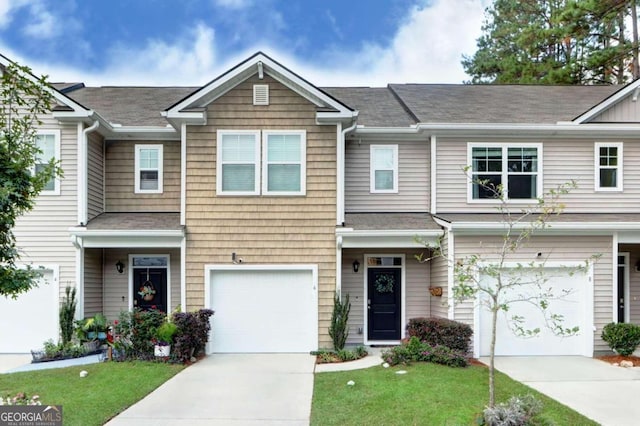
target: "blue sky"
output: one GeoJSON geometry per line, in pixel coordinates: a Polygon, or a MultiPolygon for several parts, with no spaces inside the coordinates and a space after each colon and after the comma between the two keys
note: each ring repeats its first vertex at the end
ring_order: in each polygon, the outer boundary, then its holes
{"type": "Polygon", "coordinates": [[[317,85],[383,86],[389,83],[421,82],[426,83],[459,83],[467,79],[460,64],[462,54],[473,54],[488,0],[117,0],[0,0],[0,52],[12,59],[29,66],[38,74],[48,74],[51,81],[82,81],[90,85],[201,85],[260,49],[317,85]]]}

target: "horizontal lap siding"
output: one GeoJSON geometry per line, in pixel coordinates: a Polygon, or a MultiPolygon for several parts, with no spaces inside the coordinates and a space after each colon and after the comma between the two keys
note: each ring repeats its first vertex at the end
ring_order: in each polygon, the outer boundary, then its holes
{"type": "Polygon", "coordinates": [[[100,214],[104,211],[104,158],[103,141],[101,136],[94,132],[89,135],[88,154],[88,219],[90,220],[100,214]]]}
{"type": "Polygon", "coordinates": [[[418,141],[401,141],[385,140],[368,141],[357,139],[359,140],[348,140],[346,145],[345,182],[345,208],[347,212],[423,212],[429,210],[430,175],[429,166],[430,148],[428,140],[418,141]],[[399,170],[398,185],[398,193],[390,194],[370,194],[370,145],[398,145],[398,166],[399,170]]]}
{"type": "MultiPolygon", "coordinates": [[[[595,139],[574,139],[554,140],[532,139],[525,142],[543,143],[543,177],[544,191],[548,192],[575,179],[577,187],[561,197],[559,201],[565,204],[565,212],[600,213],[633,212],[637,211],[640,194],[640,169],[633,165],[640,163],[640,140],[624,140],[623,156],[624,192],[596,192],[594,188],[594,142],[608,142],[605,138],[595,139]]],[[[456,212],[467,213],[474,212],[496,213],[496,205],[476,204],[467,203],[467,178],[463,170],[467,162],[467,142],[513,142],[513,140],[495,139],[470,140],[438,138],[437,170],[437,208],[439,213],[456,212]]],[[[618,142],[622,139],[613,139],[609,142],[618,142]]],[[[519,204],[512,204],[516,209],[519,204]]]]}
{"type": "Polygon", "coordinates": [[[441,254],[436,256],[430,261],[431,273],[431,285],[435,287],[442,287],[442,297],[431,297],[430,304],[431,315],[435,317],[448,318],[448,270],[449,264],[447,260],[448,250],[447,242],[448,244],[447,234],[445,234],[441,241],[441,254]]]}
{"type": "MultiPolygon", "coordinates": [[[[594,351],[608,350],[608,346],[602,340],[600,335],[605,324],[611,322],[613,317],[612,244],[612,238],[608,236],[573,236],[569,238],[560,235],[559,237],[533,237],[530,242],[516,253],[509,257],[507,261],[513,261],[528,262],[536,260],[539,252],[550,262],[557,261],[584,261],[595,255],[601,255],[594,266],[594,324],[596,328],[593,332],[594,338],[594,351]]],[[[471,255],[481,253],[484,259],[488,260],[497,258],[497,248],[502,240],[498,237],[455,237],[455,257],[457,261],[471,255]]],[[[473,301],[455,303],[455,319],[473,325],[473,301]]]]}
{"type": "Polygon", "coordinates": [[[159,141],[108,141],[106,147],[106,212],[178,212],[180,208],[180,143],[176,141],[163,142],[159,141]],[[135,145],[141,144],[163,144],[163,194],[135,194],[135,145]]]}
{"type": "MultiPolygon", "coordinates": [[[[358,329],[364,327],[364,315],[365,309],[364,288],[366,276],[364,254],[405,254],[405,282],[406,300],[405,304],[407,321],[412,318],[431,315],[430,308],[432,298],[429,294],[429,284],[430,264],[417,262],[415,256],[424,252],[419,250],[385,249],[344,249],[342,255],[342,296],[349,294],[351,306],[349,317],[349,335],[346,343],[356,345],[363,344],[367,331],[363,329],[363,334],[358,334],[358,329]],[[354,274],[352,265],[354,260],[358,260],[361,265],[359,272],[354,274]]],[[[428,256],[425,252],[424,257],[428,256]]]]}
{"type": "Polygon", "coordinates": [[[266,75],[262,81],[254,77],[238,86],[215,101],[208,108],[208,124],[204,126],[189,126],[187,130],[187,197],[186,202],[187,240],[186,288],[188,310],[204,307],[204,264],[230,264],[233,251],[248,264],[318,264],[319,294],[319,346],[330,347],[328,332],[335,288],[336,152],[336,127],[315,125],[315,106],[266,75]],[[255,196],[250,197],[216,196],[216,133],[217,129],[238,130],[245,129],[256,130],[275,129],[306,130],[307,146],[306,196],[295,197],[255,196]],[[252,106],[252,84],[270,84],[270,106],[252,106]]]}
{"type": "Polygon", "coordinates": [[[102,270],[103,266],[102,249],[84,249],[84,311],[83,316],[88,317],[103,312],[103,301],[102,270]]]}
{"type": "Polygon", "coordinates": [[[627,122],[636,123],[640,121],[640,106],[637,101],[633,101],[631,97],[627,96],[626,98],[604,111],[592,120],[592,122],[612,123],[613,122],[627,122]]]}
{"type": "Polygon", "coordinates": [[[51,264],[59,266],[59,284],[61,298],[66,286],[76,286],[75,265],[75,255],[76,251],[69,238],[69,228],[77,225],[77,126],[73,124],[60,124],[50,116],[46,116],[39,128],[45,130],[60,129],[61,159],[60,167],[64,170],[64,176],[60,180],[60,195],[40,195],[33,210],[18,219],[14,232],[17,242],[17,246],[21,253],[21,262],[36,265],[43,264],[51,264]]]}

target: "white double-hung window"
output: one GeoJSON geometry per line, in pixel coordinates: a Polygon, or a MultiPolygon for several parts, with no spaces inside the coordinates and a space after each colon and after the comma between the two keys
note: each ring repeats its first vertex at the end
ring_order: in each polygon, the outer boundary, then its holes
{"type": "Polygon", "coordinates": [[[595,155],[595,189],[598,191],[623,191],[623,145],[621,142],[605,143],[600,143],[596,142],[594,151],[595,155]]]}
{"type": "Polygon", "coordinates": [[[135,193],[163,193],[163,145],[139,144],[135,146],[135,193]]]}
{"type": "Polygon", "coordinates": [[[217,168],[218,172],[216,187],[218,194],[233,195],[258,195],[260,190],[260,147],[259,143],[260,137],[260,131],[245,131],[241,130],[233,131],[218,130],[217,134],[218,142],[217,168]]]}
{"type": "Polygon", "coordinates": [[[306,130],[218,130],[217,135],[218,152],[217,157],[217,170],[216,189],[218,195],[272,195],[277,196],[304,195],[306,191],[306,130]]]}
{"type": "Polygon", "coordinates": [[[306,190],[305,186],[306,166],[306,136],[304,131],[294,131],[264,130],[263,136],[262,194],[267,195],[303,195],[306,190]]]}
{"type": "Polygon", "coordinates": [[[398,145],[370,145],[370,193],[398,193],[398,145]]]}
{"type": "MultiPolygon", "coordinates": [[[[50,131],[39,131],[36,136],[35,142],[36,146],[40,152],[36,156],[35,166],[33,172],[38,173],[48,166],[51,160],[60,160],[60,133],[57,129],[50,131]]],[[[45,186],[41,192],[42,195],[60,195],[60,182],[58,177],[52,177],[45,185],[45,186]]]]}
{"type": "Polygon", "coordinates": [[[533,200],[540,196],[542,185],[542,175],[541,170],[542,144],[499,144],[469,143],[468,147],[469,163],[469,190],[468,197],[469,201],[482,200],[495,200],[501,197],[507,200],[533,200]]]}

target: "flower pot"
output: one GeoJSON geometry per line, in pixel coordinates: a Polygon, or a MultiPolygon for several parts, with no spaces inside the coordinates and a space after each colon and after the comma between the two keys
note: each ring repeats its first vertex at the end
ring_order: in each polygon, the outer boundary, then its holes
{"type": "Polygon", "coordinates": [[[163,346],[159,345],[155,345],[154,348],[154,355],[157,357],[168,357],[170,354],[171,345],[165,345],[163,346]]]}

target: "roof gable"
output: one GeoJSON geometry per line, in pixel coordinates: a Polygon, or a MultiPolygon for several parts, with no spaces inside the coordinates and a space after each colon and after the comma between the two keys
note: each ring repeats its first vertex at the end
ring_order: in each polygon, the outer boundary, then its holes
{"type": "MultiPolygon", "coordinates": [[[[617,115],[614,109],[624,109],[625,105],[630,106],[630,102],[636,102],[640,93],[640,78],[624,86],[608,97],[572,120],[574,123],[579,124],[593,122],[604,122],[611,121],[617,115]]],[[[630,121],[640,121],[638,119],[630,121]]]]}
{"type": "Polygon", "coordinates": [[[357,112],[332,96],[261,52],[259,52],[237,65],[165,110],[164,114],[168,119],[179,118],[183,114],[204,109],[209,104],[255,74],[267,74],[314,104],[328,117],[350,119],[357,116],[357,112]]]}

